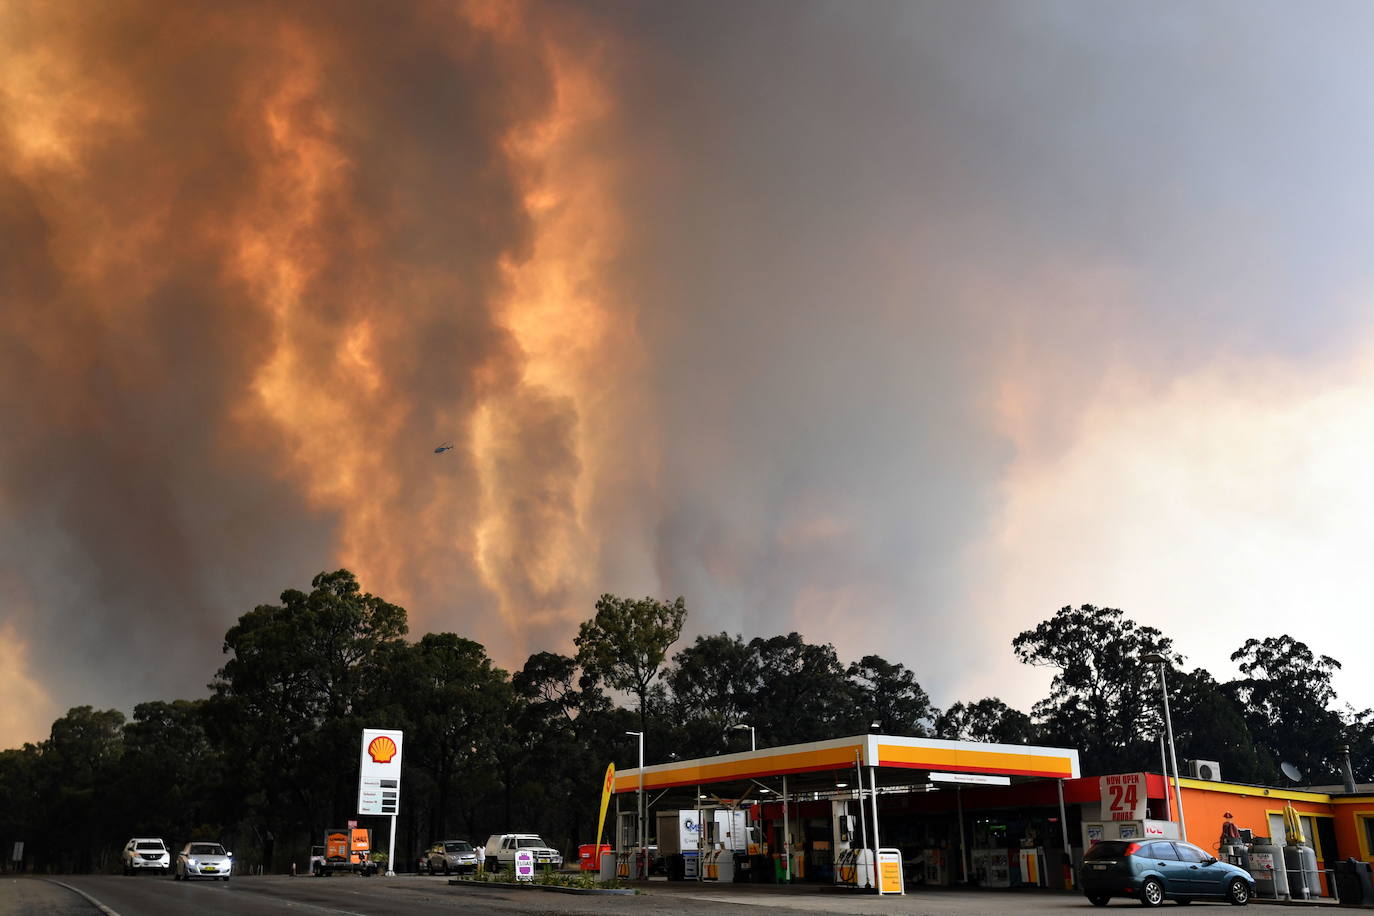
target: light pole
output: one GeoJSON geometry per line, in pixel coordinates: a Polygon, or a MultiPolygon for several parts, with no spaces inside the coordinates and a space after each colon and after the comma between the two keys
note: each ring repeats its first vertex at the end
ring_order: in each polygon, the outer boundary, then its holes
{"type": "MultiPolygon", "coordinates": [[[[1170,761],[1173,769],[1174,791],[1181,834],[1181,838],[1186,841],[1187,835],[1176,756],[1167,691],[1165,668],[1168,662],[1167,658],[1159,653],[1148,653],[1140,656],[1140,660],[1147,664],[1158,664],[1158,668],[1165,719],[1166,732],[1169,748],[1170,761]]],[[[1167,773],[1166,778],[1166,797],[1167,795],[1167,773]]]]}
{"type": "MultiPolygon", "coordinates": [[[[646,852],[645,847],[645,813],[643,809],[644,797],[644,733],[640,731],[627,731],[626,735],[638,736],[638,766],[639,782],[637,802],[638,836],[640,856],[645,856],[646,852]]],[[[645,860],[645,877],[647,878],[648,864],[645,860]]]]}
{"type": "Polygon", "coordinates": [[[756,751],[755,728],[751,725],[741,723],[732,726],[732,730],[741,730],[746,729],[750,732],[751,752],[756,751]]]}

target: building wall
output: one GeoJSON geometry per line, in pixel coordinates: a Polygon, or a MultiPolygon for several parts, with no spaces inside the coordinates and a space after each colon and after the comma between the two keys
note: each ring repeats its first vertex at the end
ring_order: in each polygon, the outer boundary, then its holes
{"type": "Polygon", "coordinates": [[[1374,864],[1374,846],[1371,842],[1370,831],[1374,821],[1374,797],[1334,797],[1332,802],[1338,846],[1342,859],[1351,856],[1374,864]]]}

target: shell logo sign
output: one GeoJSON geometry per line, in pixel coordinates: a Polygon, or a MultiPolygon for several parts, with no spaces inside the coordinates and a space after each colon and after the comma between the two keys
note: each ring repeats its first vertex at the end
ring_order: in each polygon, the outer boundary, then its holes
{"type": "Polygon", "coordinates": [[[382,735],[372,739],[367,747],[367,751],[373,762],[383,764],[390,764],[398,749],[394,740],[390,736],[382,735]]]}
{"type": "Polygon", "coordinates": [[[360,749],[358,814],[363,815],[395,815],[399,812],[400,785],[402,776],[403,732],[399,730],[379,729],[363,729],[360,749]]]}

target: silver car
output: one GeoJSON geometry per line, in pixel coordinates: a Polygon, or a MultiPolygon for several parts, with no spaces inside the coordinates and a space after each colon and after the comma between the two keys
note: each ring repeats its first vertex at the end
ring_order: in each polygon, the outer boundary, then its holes
{"type": "Polygon", "coordinates": [[[435,844],[427,852],[425,859],[426,870],[431,874],[474,873],[479,868],[475,848],[466,840],[446,840],[435,844]]]}
{"type": "Polygon", "coordinates": [[[186,844],[177,856],[174,875],[177,880],[188,880],[201,877],[228,881],[232,873],[232,853],[227,852],[220,843],[199,841],[186,844]]]}

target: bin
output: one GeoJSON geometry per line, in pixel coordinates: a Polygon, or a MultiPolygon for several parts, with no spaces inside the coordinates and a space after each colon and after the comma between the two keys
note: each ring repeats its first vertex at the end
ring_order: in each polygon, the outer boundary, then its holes
{"type": "Polygon", "coordinates": [[[600,854],[611,851],[610,844],[583,844],[578,847],[579,869],[583,871],[598,871],[600,867],[600,854]]]}
{"type": "Polygon", "coordinates": [[[1374,903],[1374,878],[1371,874],[1371,867],[1370,863],[1349,858],[1335,863],[1335,880],[1339,900],[1342,905],[1374,903]]]}

